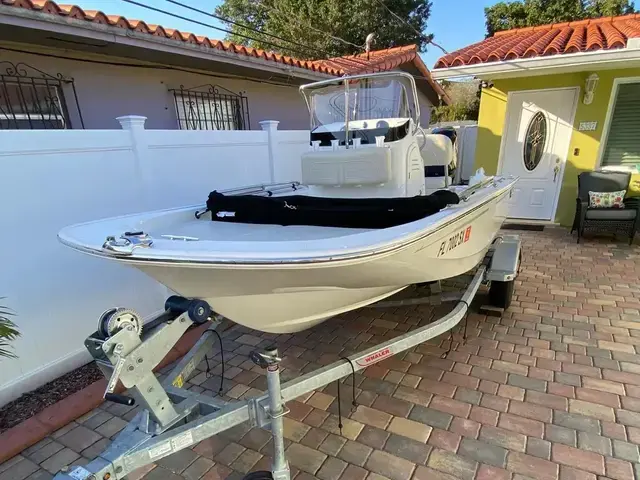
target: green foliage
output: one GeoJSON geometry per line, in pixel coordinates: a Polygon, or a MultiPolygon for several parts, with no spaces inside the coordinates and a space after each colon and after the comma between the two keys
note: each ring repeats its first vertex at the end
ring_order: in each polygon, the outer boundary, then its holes
{"type": "Polygon", "coordinates": [[[430,123],[449,122],[471,120],[477,120],[478,118],[480,103],[480,91],[478,81],[451,82],[444,80],[440,83],[451,99],[451,104],[438,106],[433,108],[431,114],[430,123]]]}
{"type": "Polygon", "coordinates": [[[485,8],[485,13],[487,36],[491,36],[498,31],[524,27],[607,16],[612,16],[633,13],[634,7],[632,0],[518,0],[509,2],[499,2],[491,7],[485,8]]]}
{"type": "Polygon", "coordinates": [[[585,11],[585,18],[592,18],[606,16],[614,16],[634,13],[634,2],[629,0],[593,0],[586,2],[585,11]]]}
{"type": "Polygon", "coordinates": [[[340,0],[225,0],[214,10],[217,15],[268,34],[275,35],[286,41],[278,40],[236,25],[226,24],[232,32],[226,39],[235,43],[277,52],[304,59],[317,59],[361,53],[367,36],[372,32],[376,35],[373,46],[377,49],[416,43],[420,51],[424,51],[430,37],[419,33],[425,31],[431,7],[431,0],[351,0],[347,2],[340,0]],[[411,25],[404,24],[392,16],[386,7],[411,25]],[[242,35],[254,38],[250,41],[242,35]],[[291,41],[302,45],[291,45],[291,41]]]}
{"type": "MultiPolygon", "coordinates": [[[[9,342],[20,336],[20,332],[18,331],[16,326],[8,317],[14,315],[4,307],[0,305],[0,357],[8,357],[15,358],[15,355],[8,349],[9,345],[9,342]]],[[[4,298],[0,298],[1,301],[4,298]]]]}

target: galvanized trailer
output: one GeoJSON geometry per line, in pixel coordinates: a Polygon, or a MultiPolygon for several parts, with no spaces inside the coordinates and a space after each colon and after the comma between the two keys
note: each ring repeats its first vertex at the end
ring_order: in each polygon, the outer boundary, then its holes
{"type": "Polygon", "coordinates": [[[513,293],[513,283],[520,265],[520,240],[516,235],[498,236],[464,292],[460,295],[452,294],[378,303],[376,307],[444,301],[457,301],[455,307],[447,314],[431,323],[282,384],[280,378],[278,348],[252,352],[250,358],[266,371],[268,390],[263,395],[247,400],[228,402],[188,391],[181,388],[219,339],[217,330],[225,320],[213,313],[204,301],[172,297],[165,303],[166,311],[140,329],[141,321],[134,312],[124,309],[116,309],[106,312],[99,323],[99,329],[86,340],[85,345],[109,378],[105,399],[129,405],[139,402],[144,407],[105,451],[87,465],[65,467],[53,480],[118,480],[138,468],[196,444],[205,439],[245,422],[254,427],[269,429],[273,437],[273,462],[271,471],[252,472],[244,478],[255,480],[290,480],[290,470],[284,453],[283,416],[288,413],[287,402],[411,348],[452,329],[464,318],[481,284],[490,284],[490,299],[494,305],[504,308],[508,307],[513,293]],[[152,371],[190,327],[207,322],[211,324],[188,354],[183,357],[165,381],[161,383],[152,371]],[[116,393],[118,381],[135,393],[136,399],[116,393]]]}

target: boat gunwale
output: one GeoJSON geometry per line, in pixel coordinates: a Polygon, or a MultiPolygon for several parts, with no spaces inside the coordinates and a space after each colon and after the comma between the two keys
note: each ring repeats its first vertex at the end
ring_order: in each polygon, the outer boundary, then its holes
{"type": "MultiPolygon", "coordinates": [[[[59,240],[65,245],[76,250],[96,257],[114,259],[126,264],[139,265],[170,266],[189,266],[194,268],[214,266],[223,267],[237,267],[258,268],[262,266],[268,268],[276,265],[284,268],[317,264],[324,266],[329,263],[336,265],[356,260],[362,260],[391,253],[410,246],[436,233],[440,230],[472,214],[494,200],[506,194],[513,186],[517,182],[517,178],[500,177],[510,181],[469,210],[441,224],[435,223],[421,231],[413,232],[416,236],[407,241],[396,242],[369,250],[362,249],[358,251],[341,254],[331,254],[324,257],[318,256],[310,258],[265,258],[253,260],[223,259],[218,258],[206,259],[194,259],[193,257],[171,258],[136,257],[132,255],[119,254],[82,246],[67,241],[58,234],[59,240]]],[[[180,211],[200,207],[196,205],[191,207],[182,207],[160,210],[156,213],[175,211],[180,211]]],[[[84,225],[94,223],[96,221],[84,222],[84,225]]],[[[143,249],[133,251],[144,253],[143,249]]],[[[140,214],[131,214],[132,218],[140,214]]],[[[79,224],[74,227],[83,225],[79,224]]]]}

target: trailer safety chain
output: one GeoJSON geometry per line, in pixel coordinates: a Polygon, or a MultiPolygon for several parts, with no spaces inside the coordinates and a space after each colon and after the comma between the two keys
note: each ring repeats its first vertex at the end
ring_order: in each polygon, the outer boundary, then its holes
{"type": "MultiPolygon", "coordinates": [[[[463,337],[462,346],[466,343],[467,338],[468,318],[468,314],[470,310],[470,305],[466,300],[461,299],[458,303],[458,305],[462,304],[466,306],[466,311],[464,315],[464,324],[463,337]]],[[[446,359],[453,349],[453,329],[448,331],[449,347],[446,352],[443,352],[440,356],[441,359],[446,359]]],[[[462,325],[460,328],[462,329],[462,325]]]]}
{"type": "Polygon", "coordinates": [[[452,331],[450,330],[448,335],[449,345],[448,349],[440,355],[441,360],[442,359],[446,359],[449,353],[452,351],[453,337],[452,331]]]}
{"type": "MultiPolygon", "coordinates": [[[[340,359],[344,360],[349,363],[352,370],[351,379],[352,377],[352,413],[356,411],[358,405],[356,401],[355,382],[355,369],[351,360],[346,357],[340,357],[340,359]]],[[[336,380],[337,388],[338,412],[338,426],[340,430],[340,434],[342,435],[342,427],[343,429],[341,410],[340,380],[340,379],[336,380]]]]}
{"type": "Polygon", "coordinates": [[[463,341],[463,346],[467,339],[468,318],[468,316],[470,309],[470,305],[464,300],[460,300],[459,304],[460,303],[463,303],[466,307],[467,309],[464,318],[464,322],[465,322],[464,326],[463,341]]]}
{"type": "MultiPolygon", "coordinates": [[[[208,329],[216,335],[219,341],[221,360],[221,377],[220,384],[218,392],[218,395],[222,395],[223,389],[224,378],[225,368],[225,363],[223,349],[222,340],[220,334],[214,329],[208,329]]],[[[207,379],[212,377],[211,373],[211,369],[209,363],[209,359],[207,355],[205,355],[205,359],[207,367],[206,373],[207,379]]]]}

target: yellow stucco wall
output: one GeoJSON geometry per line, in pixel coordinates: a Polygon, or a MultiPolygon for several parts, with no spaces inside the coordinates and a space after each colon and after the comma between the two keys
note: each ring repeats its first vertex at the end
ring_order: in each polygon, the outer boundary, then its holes
{"type": "MultiPolygon", "coordinates": [[[[483,167],[488,175],[497,173],[498,162],[502,135],[505,123],[507,96],[508,92],[524,90],[533,90],[580,86],[579,100],[574,121],[574,128],[569,148],[555,221],[570,226],[574,216],[578,172],[592,170],[596,166],[600,141],[602,135],[614,80],[620,77],[640,77],[640,68],[597,71],[600,78],[592,105],[585,105],[582,101],[585,79],[591,72],[571,73],[500,80],[495,80],[493,88],[483,89],[478,124],[478,136],[476,148],[476,168],[483,167]],[[597,121],[597,130],[588,132],[577,131],[577,127],[581,121],[597,121]],[[579,149],[579,155],[574,155],[575,148],[579,149]]],[[[640,179],[636,174],[633,179],[640,179]]]]}

